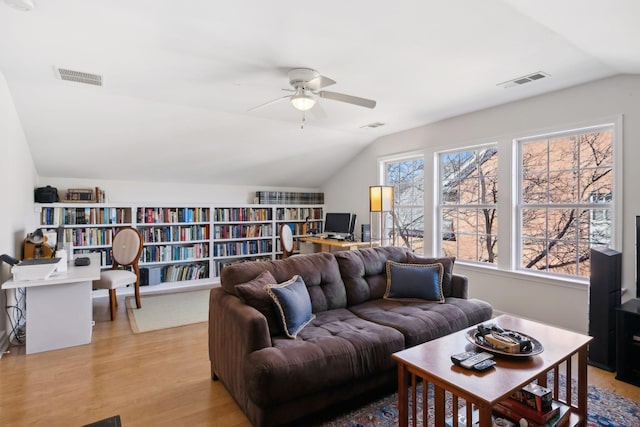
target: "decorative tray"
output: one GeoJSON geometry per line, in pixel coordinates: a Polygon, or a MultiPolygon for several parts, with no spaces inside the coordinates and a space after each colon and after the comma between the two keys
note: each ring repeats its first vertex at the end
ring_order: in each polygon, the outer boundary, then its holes
{"type": "Polygon", "coordinates": [[[470,342],[484,350],[492,353],[506,356],[521,357],[526,357],[542,353],[544,349],[541,343],[536,339],[521,332],[504,329],[505,332],[514,332],[527,339],[531,342],[531,351],[512,353],[498,349],[489,343],[483,340],[482,336],[479,333],[477,328],[471,328],[466,333],[466,337],[470,342]]]}

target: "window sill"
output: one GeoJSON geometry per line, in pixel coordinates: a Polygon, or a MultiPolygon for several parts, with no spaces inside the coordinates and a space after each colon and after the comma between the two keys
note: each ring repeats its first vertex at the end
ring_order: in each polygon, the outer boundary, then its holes
{"type": "Polygon", "coordinates": [[[546,285],[559,286],[583,290],[588,289],[589,282],[589,278],[582,278],[562,277],[554,275],[549,275],[519,270],[515,271],[500,270],[496,265],[486,265],[477,263],[467,262],[456,260],[454,267],[454,271],[464,274],[468,272],[471,273],[478,273],[487,274],[500,277],[546,285]]]}

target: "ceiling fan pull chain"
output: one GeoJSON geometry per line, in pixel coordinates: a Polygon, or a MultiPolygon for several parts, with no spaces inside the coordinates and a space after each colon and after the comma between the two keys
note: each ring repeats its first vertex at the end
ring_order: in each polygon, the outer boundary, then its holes
{"type": "Polygon", "coordinates": [[[305,111],[302,111],[302,121],[300,127],[302,129],[304,129],[304,127],[306,119],[305,115],[305,111]]]}

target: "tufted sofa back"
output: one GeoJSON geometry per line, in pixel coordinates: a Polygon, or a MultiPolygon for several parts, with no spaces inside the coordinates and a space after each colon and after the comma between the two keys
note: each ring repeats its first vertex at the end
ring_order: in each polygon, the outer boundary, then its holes
{"type": "Polygon", "coordinates": [[[397,247],[377,247],[375,248],[368,248],[352,251],[343,251],[335,253],[342,279],[345,284],[348,306],[359,304],[369,300],[382,298],[386,289],[386,261],[407,262],[408,249],[397,247]]]}
{"type": "Polygon", "coordinates": [[[295,275],[301,275],[309,291],[313,312],[316,313],[337,308],[345,308],[347,304],[347,297],[344,283],[341,277],[337,261],[332,253],[317,253],[307,255],[295,256],[280,260],[270,261],[252,261],[235,264],[224,267],[221,272],[221,285],[226,292],[238,296],[234,286],[248,282],[268,270],[279,283],[289,280],[295,275]]]}

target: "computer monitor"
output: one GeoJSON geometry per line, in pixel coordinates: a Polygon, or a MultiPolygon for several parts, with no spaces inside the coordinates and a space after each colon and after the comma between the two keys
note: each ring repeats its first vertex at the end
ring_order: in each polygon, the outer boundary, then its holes
{"type": "Polygon", "coordinates": [[[324,233],[331,234],[348,235],[350,231],[351,215],[350,213],[326,213],[324,225],[324,233]]]}

